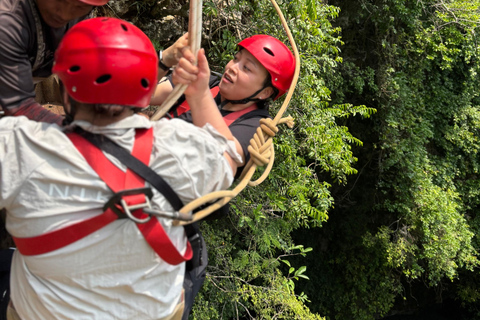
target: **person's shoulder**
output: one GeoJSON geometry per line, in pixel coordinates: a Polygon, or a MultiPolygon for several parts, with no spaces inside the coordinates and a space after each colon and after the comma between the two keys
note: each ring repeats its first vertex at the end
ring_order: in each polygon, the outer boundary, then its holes
{"type": "Polygon", "coordinates": [[[30,122],[27,117],[23,116],[14,117],[12,116],[6,116],[1,118],[0,119],[0,132],[11,131],[23,125],[27,125],[29,124],[26,124],[30,122]]]}
{"type": "Polygon", "coordinates": [[[61,128],[57,125],[30,120],[25,116],[7,116],[0,118],[0,134],[4,134],[5,132],[26,131],[34,132],[36,134],[40,133],[41,131],[48,132],[52,130],[56,132],[61,128]]]}
{"type": "Polygon", "coordinates": [[[1,0],[0,3],[0,41],[3,45],[11,39],[15,39],[19,38],[24,39],[26,29],[27,30],[31,30],[34,24],[31,9],[25,0],[1,0]]]}
{"type": "Polygon", "coordinates": [[[35,139],[42,139],[46,136],[52,133],[52,129],[54,129],[55,133],[58,134],[60,126],[30,120],[24,116],[19,116],[17,117],[4,117],[0,119],[0,138],[4,139],[8,137],[27,136],[35,137],[35,139]]]}
{"type": "Polygon", "coordinates": [[[154,130],[160,131],[160,134],[167,132],[179,130],[180,131],[194,131],[198,129],[198,128],[194,126],[194,125],[183,120],[178,118],[169,119],[165,118],[161,118],[160,120],[151,122],[153,127],[154,127],[154,130]]]}
{"type": "Polygon", "coordinates": [[[0,3],[0,17],[1,15],[0,24],[3,25],[9,22],[7,20],[16,19],[14,20],[24,21],[30,18],[29,11],[29,6],[26,0],[2,0],[0,3]]]}
{"type": "Polygon", "coordinates": [[[177,118],[168,120],[164,118],[157,121],[152,122],[152,126],[154,127],[156,140],[172,145],[179,143],[179,144],[188,145],[195,148],[203,148],[202,146],[209,144],[216,144],[222,136],[209,126],[202,127],[198,127],[186,121],[177,118]]]}
{"type": "Polygon", "coordinates": [[[248,124],[252,123],[258,126],[258,121],[261,119],[267,118],[271,118],[270,114],[269,113],[266,109],[256,109],[242,115],[235,120],[232,124],[233,125],[248,124]]]}

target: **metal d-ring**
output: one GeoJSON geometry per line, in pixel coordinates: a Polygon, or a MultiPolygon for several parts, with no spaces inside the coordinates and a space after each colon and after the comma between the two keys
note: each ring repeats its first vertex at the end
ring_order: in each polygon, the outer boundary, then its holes
{"type": "Polygon", "coordinates": [[[138,204],[129,206],[124,199],[120,199],[120,203],[124,211],[124,212],[127,216],[129,218],[133,221],[140,224],[146,223],[151,219],[151,215],[149,215],[145,218],[144,219],[140,219],[136,217],[131,212],[139,209],[143,209],[143,211],[147,208],[151,208],[151,206],[150,201],[148,197],[145,197],[146,201],[145,203],[138,204]]]}

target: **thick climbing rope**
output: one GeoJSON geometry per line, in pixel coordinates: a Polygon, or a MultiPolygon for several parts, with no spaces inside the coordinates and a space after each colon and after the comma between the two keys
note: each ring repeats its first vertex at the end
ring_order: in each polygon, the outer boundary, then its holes
{"type": "MultiPolygon", "coordinates": [[[[274,159],[274,153],[273,138],[278,131],[277,124],[286,123],[291,129],[293,126],[293,118],[290,116],[282,118],[284,113],[287,108],[293,94],[298,78],[300,71],[300,63],[299,54],[293,37],[281,10],[275,0],[270,0],[280,18],[282,25],[286,32],[295,56],[296,65],[293,79],[287,95],[282,105],[274,119],[260,119],[260,125],[250,143],[248,149],[250,153],[250,159],[244,169],[237,185],[231,190],[224,190],[210,193],[189,203],[182,208],[180,212],[186,214],[206,204],[212,203],[205,208],[193,214],[193,220],[188,222],[180,221],[175,221],[175,225],[182,225],[192,223],[202,219],[223,206],[240,193],[247,185],[252,186],[256,186],[265,180],[273,167],[274,159]],[[251,181],[257,167],[261,167],[267,165],[262,175],[256,181],[251,181]]],[[[189,29],[189,44],[192,48],[192,52],[196,53],[200,48],[201,29],[202,17],[202,0],[191,0],[190,6],[189,29]]],[[[160,119],[178,99],[183,93],[187,86],[186,85],[176,86],[172,92],[151,118],[154,121],[160,119]]]]}
{"type": "MultiPolygon", "coordinates": [[[[203,0],[190,0],[189,23],[188,30],[189,34],[188,37],[189,45],[193,53],[195,53],[195,57],[197,56],[196,54],[200,48],[201,43],[202,27],[202,12],[203,0]]],[[[150,118],[151,121],[156,121],[165,115],[165,114],[182,95],[188,86],[182,84],[174,87],[173,91],[170,93],[162,104],[150,118]]]]}

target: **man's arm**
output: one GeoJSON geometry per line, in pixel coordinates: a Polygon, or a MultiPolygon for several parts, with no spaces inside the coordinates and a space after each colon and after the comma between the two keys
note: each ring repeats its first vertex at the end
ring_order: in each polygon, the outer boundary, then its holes
{"type": "Polygon", "coordinates": [[[173,87],[171,83],[167,77],[163,77],[159,82],[156,87],[154,94],[151,99],[150,104],[153,105],[161,105],[172,91],[173,91],[173,87]]]}
{"type": "MultiPolygon", "coordinates": [[[[182,49],[188,46],[188,33],[186,33],[178,39],[173,45],[164,50],[162,56],[163,56],[162,63],[168,67],[172,67],[176,65],[182,56],[182,49]]],[[[160,68],[157,70],[159,71],[158,76],[160,80],[158,84],[150,102],[151,105],[161,105],[167,97],[172,91],[173,87],[169,80],[165,77],[168,72],[160,68]]]]}
{"type": "Polygon", "coordinates": [[[28,118],[39,122],[54,123],[61,125],[63,120],[63,116],[58,115],[44,108],[39,104],[32,98],[27,98],[29,99],[23,100],[19,106],[10,106],[5,109],[5,115],[10,116],[25,116],[28,118]]]}

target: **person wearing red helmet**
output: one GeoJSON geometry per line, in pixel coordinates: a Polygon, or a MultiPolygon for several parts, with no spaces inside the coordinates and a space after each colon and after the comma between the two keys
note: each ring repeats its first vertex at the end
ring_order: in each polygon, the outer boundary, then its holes
{"type": "MultiPolygon", "coordinates": [[[[189,259],[191,252],[183,227],[172,224],[178,207],[208,193],[228,188],[233,180],[237,162],[241,161],[232,136],[222,118],[207,87],[198,86],[194,80],[185,94],[194,112],[209,113],[213,123],[200,128],[179,119],[152,122],[134,111],[148,106],[157,82],[158,56],[146,35],[131,23],[113,18],[95,18],[79,22],[66,33],[56,52],[53,70],[63,84],[68,126],[62,127],[29,120],[25,117],[3,117],[0,123],[0,207],[6,207],[7,228],[18,246],[12,261],[10,319],[17,315],[19,319],[180,319],[183,312],[182,284],[185,271],[185,260],[189,259]],[[146,176],[131,164],[132,156],[148,171],[146,176]]],[[[208,64],[200,62],[198,68],[208,74],[208,64]]]]}
{"type": "MultiPolygon", "coordinates": [[[[254,59],[248,56],[245,59],[260,63],[266,70],[270,76],[265,82],[264,87],[266,88],[271,87],[275,89],[275,94],[268,97],[275,100],[287,92],[293,79],[295,68],[295,59],[293,55],[286,45],[274,37],[267,35],[255,35],[241,41],[238,45],[240,49],[245,49],[248,53],[252,55],[254,59]]],[[[239,50],[236,57],[227,65],[226,69],[237,59],[241,59],[242,54],[242,50],[239,50]]],[[[258,91],[251,95],[253,96],[246,99],[256,99],[257,94],[260,94],[261,89],[258,91]]],[[[219,86],[222,93],[222,84],[230,82],[223,80],[219,86]]]]}
{"type": "MultiPolygon", "coordinates": [[[[284,43],[269,35],[255,35],[238,42],[238,51],[230,62],[226,66],[222,76],[212,75],[210,81],[210,87],[223,116],[227,118],[235,118],[234,122],[229,122],[229,127],[236,139],[238,152],[242,155],[245,163],[249,160],[248,144],[259,125],[259,119],[269,117],[268,110],[269,103],[286,93],[293,79],[295,68],[295,59],[292,53],[284,43]],[[241,116],[236,117],[240,112],[241,116]]],[[[167,81],[162,79],[150,103],[160,105],[165,97],[173,90],[175,81],[170,76],[167,81]]],[[[171,109],[169,113],[172,117],[179,117],[187,121],[195,123],[183,96],[171,109]]],[[[239,176],[243,167],[239,167],[236,175],[239,176]]]]}
{"type": "MultiPolygon", "coordinates": [[[[249,159],[249,153],[248,148],[250,141],[259,125],[260,119],[269,117],[268,108],[269,102],[277,99],[288,90],[293,79],[295,67],[295,58],[287,46],[277,39],[268,35],[255,35],[241,41],[238,45],[239,49],[232,60],[226,66],[222,77],[213,76],[209,78],[208,85],[224,119],[235,138],[237,150],[241,155],[244,165],[249,159]]],[[[182,319],[187,320],[196,295],[199,291],[205,279],[208,256],[204,240],[197,223],[186,230],[195,253],[193,259],[187,263],[187,271],[184,282],[185,298],[185,311],[182,319]]],[[[185,50],[184,57],[180,60],[168,82],[164,80],[157,86],[155,95],[152,99],[152,104],[161,104],[162,100],[173,88],[173,84],[188,84],[199,77],[198,69],[190,63],[194,57],[190,51],[185,50]]],[[[170,117],[177,117],[200,126],[211,121],[209,113],[191,112],[188,102],[181,98],[171,109],[169,113],[170,117]]],[[[227,205],[216,214],[221,217],[228,209],[227,205]]],[[[239,166],[237,173],[238,178],[244,166],[239,166]]],[[[206,59],[201,53],[198,59],[206,59]]]]}
{"type": "Polygon", "coordinates": [[[62,120],[60,116],[48,111],[35,101],[35,84],[50,76],[53,60],[53,55],[65,32],[78,22],[88,18],[94,6],[100,6],[106,4],[109,0],[66,0],[62,1],[40,0],[2,0],[0,10],[0,111],[12,116],[24,115],[34,120],[60,124],[62,120]]]}

